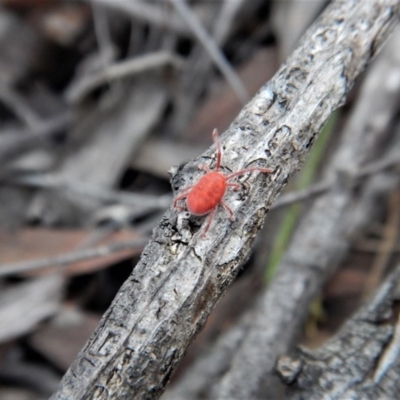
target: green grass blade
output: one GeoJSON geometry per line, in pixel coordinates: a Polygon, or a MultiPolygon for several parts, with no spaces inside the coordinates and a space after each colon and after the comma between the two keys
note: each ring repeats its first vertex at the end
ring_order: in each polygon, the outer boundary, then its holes
{"type": "MultiPolygon", "coordinates": [[[[267,283],[274,277],[291,237],[298,220],[302,208],[302,204],[295,204],[290,206],[285,215],[273,246],[266,270],[265,279],[267,283]]],[[[297,190],[302,190],[307,188],[312,182],[315,176],[328,143],[336,121],[337,120],[338,112],[336,111],[329,117],[316,142],[302,170],[295,188],[297,190]]]]}

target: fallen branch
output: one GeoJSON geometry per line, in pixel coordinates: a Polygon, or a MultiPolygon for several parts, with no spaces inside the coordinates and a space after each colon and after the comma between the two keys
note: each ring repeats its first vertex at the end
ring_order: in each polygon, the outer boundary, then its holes
{"type": "Polygon", "coordinates": [[[93,248],[87,248],[81,249],[61,255],[38,260],[17,263],[0,265],[0,277],[29,272],[43,269],[64,267],[77,262],[89,260],[95,258],[108,256],[108,255],[126,250],[135,250],[144,247],[148,240],[147,238],[137,239],[112,243],[108,245],[100,246],[93,248]]]}
{"type": "MultiPolygon", "coordinates": [[[[141,398],[153,399],[160,395],[190,341],[203,324],[211,310],[232,281],[248,256],[255,237],[261,228],[265,214],[279,192],[299,167],[330,113],[343,103],[356,78],[364,69],[398,19],[399,5],[395,0],[354,1],[337,1],[331,4],[319,20],[308,32],[292,55],[273,78],[242,111],[221,139],[225,149],[224,162],[232,171],[255,165],[273,167],[275,171],[267,177],[255,174],[248,179],[249,191],[245,201],[233,195],[228,200],[236,215],[236,220],[233,224],[222,212],[218,212],[206,239],[202,238],[201,219],[194,218],[183,224],[182,215],[170,208],[154,231],[152,239],[144,251],[141,260],[123,286],[95,332],[63,379],[59,390],[52,399],[81,399],[103,396],[122,399],[141,398]]],[[[198,162],[209,163],[213,153],[209,150],[201,158],[182,167],[172,178],[174,189],[191,184],[199,177],[198,162]]]]}
{"type": "Polygon", "coordinates": [[[191,31],[183,21],[173,12],[167,7],[161,6],[157,4],[141,1],[119,0],[86,0],[89,2],[111,9],[121,12],[126,15],[127,14],[133,18],[149,23],[164,29],[176,31],[175,32],[189,36],[191,35],[191,31]]]}
{"type": "Polygon", "coordinates": [[[6,183],[31,187],[49,189],[56,191],[78,195],[84,198],[89,198],[98,201],[98,203],[114,203],[121,204],[132,207],[149,209],[159,209],[164,210],[170,205],[172,198],[169,194],[159,196],[128,192],[128,191],[106,189],[102,186],[98,185],[85,184],[78,181],[68,180],[53,174],[23,174],[23,175],[9,178],[4,180],[6,183]]]}
{"type": "MultiPolygon", "coordinates": [[[[0,150],[0,168],[16,158],[30,151],[34,148],[40,147],[44,147],[49,139],[51,139],[54,135],[70,126],[73,120],[73,116],[68,112],[49,119],[36,123],[33,128],[30,127],[22,129],[2,132],[0,141],[1,145],[0,150]]],[[[3,171],[1,175],[5,175],[3,171]]]]}
{"type": "Polygon", "coordinates": [[[175,8],[178,14],[182,17],[206,51],[209,56],[220,70],[223,75],[232,88],[239,100],[245,103],[249,98],[247,91],[241,79],[234,70],[214,40],[208,34],[201,23],[184,0],[169,0],[170,2],[175,8]]]}
{"type": "Polygon", "coordinates": [[[398,377],[400,372],[400,322],[397,304],[400,299],[400,266],[398,266],[369,304],[362,308],[352,319],[348,321],[336,336],[320,349],[313,351],[302,348],[296,354],[281,357],[277,364],[277,371],[285,383],[288,394],[287,399],[302,399],[317,400],[325,398],[334,399],[360,399],[364,400],[387,399],[395,399],[400,389],[400,385],[398,377]]]}
{"type": "Polygon", "coordinates": [[[168,66],[172,66],[176,68],[181,68],[184,63],[183,59],[168,52],[164,51],[160,51],[151,54],[147,54],[139,57],[118,62],[107,66],[99,72],[85,76],[71,85],[66,94],[67,100],[72,103],[76,103],[82,100],[90,92],[101,85],[107,83],[111,83],[118,79],[135,76],[136,75],[151,70],[157,69],[168,66]]]}
{"type": "MultiPolygon", "coordinates": [[[[287,206],[292,204],[310,199],[321,195],[333,189],[337,184],[338,177],[331,179],[327,179],[312,185],[308,188],[303,190],[295,191],[284,194],[279,197],[276,202],[272,205],[271,210],[273,210],[287,206]]],[[[352,175],[347,177],[351,181],[353,185],[357,184],[361,179],[378,173],[395,166],[400,165],[400,153],[392,154],[377,161],[369,163],[364,167],[360,168],[358,172],[353,172],[352,175]]]]}
{"type": "Polygon", "coordinates": [[[19,93],[12,88],[7,86],[3,84],[0,84],[0,101],[10,108],[14,113],[28,128],[33,129],[38,125],[40,125],[41,121],[40,117],[31,108],[27,103],[23,97],[19,95],[19,93]]]}

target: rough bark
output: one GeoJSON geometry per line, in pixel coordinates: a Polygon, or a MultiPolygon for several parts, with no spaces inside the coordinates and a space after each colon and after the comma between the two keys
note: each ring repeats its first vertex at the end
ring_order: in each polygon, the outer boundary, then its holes
{"type": "Polygon", "coordinates": [[[330,400],[349,399],[353,400],[392,399],[398,398],[400,387],[400,382],[398,378],[400,371],[400,324],[398,306],[400,298],[400,265],[390,276],[370,303],[365,306],[350,320],[344,326],[336,337],[318,350],[312,351],[300,348],[296,354],[279,358],[276,369],[286,384],[288,399],[298,400],[302,399],[313,400],[329,399],[330,400]]]}
{"type": "MultiPolygon", "coordinates": [[[[248,190],[247,194],[228,194],[227,201],[234,210],[237,220],[232,223],[222,210],[218,212],[206,239],[202,238],[201,218],[184,219],[182,214],[170,209],[155,229],[151,240],[129,279],[125,283],[89,341],[67,373],[53,399],[105,399],[158,398],[190,341],[203,324],[210,311],[232,281],[248,256],[254,239],[272,202],[291,176],[301,165],[323,124],[332,111],[342,104],[355,79],[380,47],[384,39],[398,19],[399,5],[397,1],[334,2],[308,32],[298,47],[272,80],[261,89],[255,97],[243,110],[222,138],[225,153],[223,165],[234,171],[243,167],[259,165],[275,168],[270,176],[254,174],[247,179],[248,190]]],[[[207,151],[200,159],[182,166],[172,177],[174,189],[192,184],[200,175],[197,169],[198,162],[210,164],[211,151],[207,151]]]]}

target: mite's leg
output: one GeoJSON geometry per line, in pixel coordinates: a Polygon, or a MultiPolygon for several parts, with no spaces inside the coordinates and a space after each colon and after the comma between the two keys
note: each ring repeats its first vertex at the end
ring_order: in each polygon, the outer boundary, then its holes
{"type": "Polygon", "coordinates": [[[243,175],[243,174],[256,171],[264,173],[269,173],[273,172],[273,169],[271,168],[266,168],[255,167],[251,168],[248,168],[240,170],[229,175],[225,178],[228,180],[236,176],[243,175]]]}
{"type": "Polygon", "coordinates": [[[203,234],[203,238],[206,238],[208,230],[209,230],[211,223],[214,217],[218,206],[216,206],[210,213],[207,217],[207,222],[205,230],[203,234]]]}
{"type": "Polygon", "coordinates": [[[194,186],[190,186],[184,189],[183,189],[179,195],[175,197],[173,204],[173,207],[178,209],[178,211],[183,211],[185,207],[181,207],[177,205],[178,201],[179,201],[187,197],[190,191],[193,187],[194,186]]]}
{"type": "Polygon", "coordinates": [[[230,217],[231,221],[235,221],[235,217],[233,212],[231,208],[222,200],[221,201],[221,205],[227,210],[230,215],[230,217]]]}
{"type": "Polygon", "coordinates": [[[212,133],[212,136],[217,148],[217,152],[216,153],[217,157],[217,161],[215,170],[218,171],[220,167],[221,163],[222,153],[222,147],[219,138],[218,134],[218,130],[215,128],[212,133]]]}
{"type": "Polygon", "coordinates": [[[227,187],[231,187],[236,191],[241,189],[241,185],[236,183],[227,183],[227,187]]]}

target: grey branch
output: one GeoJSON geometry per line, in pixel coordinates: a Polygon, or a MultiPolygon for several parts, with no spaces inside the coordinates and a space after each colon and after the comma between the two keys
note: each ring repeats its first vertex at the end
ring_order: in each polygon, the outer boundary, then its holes
{"type": "Polygon", "coordinates": [[[87,198],[93,199],[97,201],[99,205],[106,203],[115,203],[138,209],[153,210],[165,210],[170,204],[173,198],[168,194],[158,196],[124,191],[112,190],[97,185],[83,184],[79,181],[67,180],[53,174],[28,174],[5,179],[5,182],[16,185],[21,185],[30,187],[43,188],[49,189],[63,193],[72,193],[87,198]]]}
{"type": "Polygon", "coordinates": [[[315,351],[300,349],[297,354],[280,358],[277,365],[278,372],[288,384],[288,399],[307,399],[311,400],[328,399],[361,399],[365,400],[386,399],[396,399],[400,388],[400,382],[398,378],[400,370],[400,327],[398,311],[396,304],[400,298],[400,265],[385,283],[370,303],[364,307],[350,320],[344,326],[336,337],[321,348],[315,351]],[[294,370],[291,366],[297,366],[294,370]]]}
{"type": "Polygon", "coordinates": [[[23,97],[18,94],[14,89],[6,86],[7,85],[0,84],[0,101],[10,108],[15,114],[17,116],[25,123],[27,127],[33,129],[41,123],[40,117],[31,108],[26,102],[23,97]]]}
{"type": "Polygon", "coordinates": [[[50,119],[35,123],[34,127],[30,127],[18,130],[8,131],[2,133],[0,141],[0,166],[3,167],[12,160],[32,150],[32,148],[41,147],[45,146],[47,142],[54,134],[63,130],[70,126],[73,121],[73,117],[70,112],[66,112],[50,119]]]}
{"type": "Polygon", "coordinates": [[[244,103],[248,100],[249,96],[243,83],[223,54],[216,43],[204,28],[202,24],[188,6],[184,0],[169,0],[193,32],[196,37],[205,49],[213,61],[225,77],[227,81],[231,86],[238,98],[240,100],[244,103]]]}
{"type": "MultiPolygon", "coordinates": [[[[268,176],[253,173],[247,180],[249,190],[244,200],[238,195],[231,195],[228,201],[236,216],[236,221],[232,223],[222,210],[218,212],[205,240],[203,236],[202,218],[192,218],[183,223],[181,214],[171,208],[154,230],[152,239],[143,252],[141,259],[104,316],[99,326],[62,380],[59,390],[51,399],[117,398],[122,399],[141,398],[152,399],[160,396],[171,375],[193,337],[203,325],[210,312],[232,281],[249,255],[252,244],[263,223],[266,212],[287,181],[300,167],[328,116],[343,103],[356,78],[365,68],[373,55],[380,49],[383,42],[398,20],[399,3],[393,0],[364,1],[334,1],[306,34],[295,51],[270,82],[263,86],[255,97],[242,111],[221,139],[226,150],[223,163],[233,171],[254,165],[274,167],[274,172],[268,176]]],[[[172,178],[174,189],[189,185],[199,178],[198,163],[209,163],[214,153],[214,147],[198,159],[183,166],[172,178]]]]}
{"type": "Polygon", "coordinates": [[[60,268],[75,263],[95,258],[102,257],[118,252],[136,249],[144,247],[148,240],[147,238],[140,238],[132,240],[112,243],[108,245],[100,246],[93,248],[87,248],[81,249],[68,253],[43,259],[10,264],[6,264],[0,265],[0,277],[44,269],[51,268],[60,268]]]}
{"type": "MultiPolygon", "coordinates": [[[[316,197],[321,195],[334,188],[340,178],[341,178],[338,173],[337,176],[333,178],[328,178],[322,181],[312,185],[307,189],[295,191],[284,194],[278,198],[276,202],[272,205],[271,210],[273,210],[316,197]]],[[[348,176],[349,183],[355,185],[359,180],[368,176],[376,174],[392,167],[400,165],[400,152],[389,155],[377,161],[369,163],[350,176],[348,176]]]]}
{"type": "Polygon", "coordinates": [[[111,83],[115,80],[132,76],[151,70],[171,65],[176,68],[181,68],[184,62],[181,58],[165,51],[160,51],[154,53],[108,65],[101,71],[92,75],[85,76],[73,84],[68,90],[66,94],[66,97],[69,102],[74,103],[78,102],[84,98],[89,92],[103,84],[107,83],[111,83]]]}
{"type": "Polygon", "coordinates": [[[175,12],[171,12],[169,8],[162,5],[141,1],[119,0],[86,0],[93,3],[128,14],[133,18],[145,21],[165,29],[170,29],[180,34],[191,35],[191,31],[183,21],[177,16],[175,12]]]}

